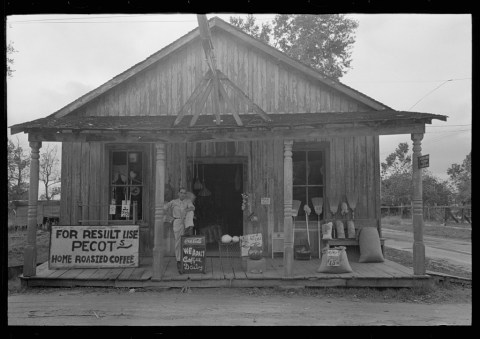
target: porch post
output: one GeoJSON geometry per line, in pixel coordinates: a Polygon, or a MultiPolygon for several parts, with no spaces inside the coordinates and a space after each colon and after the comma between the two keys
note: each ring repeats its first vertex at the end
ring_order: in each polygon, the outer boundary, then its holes
{"type": "Polygon", "coordinates": [[[39,151],[42,145],[42,142],[30,142],[29,144],[31,148],[30,173],[29,194],[27,243],[24,252],[24,259],[23,274],[25,277],[36,276],[36,271],[37,252],[36,243],[37,219],[38,190],[39,186],[39,151]]]}
{"type": "Polygon", "coordinates": [[[293,140],[285,140],[284,143],[284,265],[284,277],[293,277],[293,233],[292,210],[293,188],[293,178],[292,180],[293,173],[292,152],[293,140]]]}
{"type": "Polygon", "coordinates": [[[164,251],[165,247],[164,234],[164,202],[165,180],[165,143],[155,143],[156,153],[156,161],[155,184],[155,209],[154,232],[153,264],[152,273],[152,280],[157,280],[161,279],[164,265],[164,251]]]}
{"type": "Polygon", "coordinates": [[[412,218],[414,239],[413,248],[413,265],[414,275],[425,275],[425,248],[423,240],[423,230],[424,226],[423,213],[423,198],[422,175],[422,169],[418,169],[418,157],[421,156],[421,141],[423,138],[423,133],[410,134],[413,142],[412,181],[413,186],[412,199],[412,218]]]}

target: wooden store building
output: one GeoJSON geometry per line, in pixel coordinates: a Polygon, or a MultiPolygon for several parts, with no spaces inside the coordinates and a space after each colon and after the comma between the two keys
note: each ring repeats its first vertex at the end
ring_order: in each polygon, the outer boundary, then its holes
{"type": "MultiPolygon", "coordinates": [[[[135,267],[49,269],[46,264],[36,267],[35,225],[30,222],[23,277],[29,285],[82,284],[143,286],[162,282],[171,286],[189,279],[199,284],[206,280],[248,287],[248,282],[292,280],[296,278],[311,282],[330,281],[330,285],[361,285],[361,280],[377,284],[380,278],[386,278],[391,286],[411,284],[421,278],[426,279],[424,260],[421,172],[416,166],[426,125],[437,119],[446,121],[447,116],[395,110],[341,83],[328,78],[216,17],[207,22],[205,16],[199,16],[199,27],[112,79],[47,117],[12,126],[11,133],[27,132],[31,149],[30,201],[29,220],[35,218],[38,189],[38,158],[42,142],[60,142],[62,146],[60,225],[116,227],[136,224],[139,228],[139,265],[135,267]],[[359,264],[351,260],[353,273],[329,275],[315,272],[320,262],[320,224],[335,219],[354,220],[356,228],[374,227],[381,237],[379,135],[410,134],[413,142],[414,259],[413,270],[388,261],[375,264],[359,264]],[[165,220],[164,203],[176,198],[180,186],[196,194],[195,227],[198,234],[205,235],[207,268],[203,275],[179,275],[170,267],[175,260],[172,224],[165,220]],[[222,235],[238,236],[261,233],[267,269],[254,276],[233,260],[222,261],[218,244],[222,235]],[[312,260],[307,261],[294,260],[294,246],[309,239],[312,260]],[[306,215],[304,205],[310,206],[311,213],[306,215]],[[248,195],[244,209],[242,194],[248,195]],[[122,213],[127,201],[129,213],[122,213]]],[[[358,245],[355,239],[338,241],[342,246],[358,245]]]]}

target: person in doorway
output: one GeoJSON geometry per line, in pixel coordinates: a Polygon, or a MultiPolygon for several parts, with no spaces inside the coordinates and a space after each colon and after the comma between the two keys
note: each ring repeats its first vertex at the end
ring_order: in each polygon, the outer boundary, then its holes
{"type": "Polygon", "coordinates": [[[193,226],[193,212],[195,208],[191,200],[186,198],[187,194],[186,188],[180,187],[178,194],[178,199],[175,199],[165,204],[164,208],[166,211],[171,210],[171,216],[173,219],[173,227],[175,242],[175,253],[177,264],[177,268],[180,274],[181,272],[181,236],[184,235],[186,228],[190,230],[193,226]]]}

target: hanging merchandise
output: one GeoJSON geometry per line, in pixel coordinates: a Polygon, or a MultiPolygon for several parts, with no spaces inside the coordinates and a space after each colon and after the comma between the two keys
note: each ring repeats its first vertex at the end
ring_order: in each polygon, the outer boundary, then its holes
{"type": "Polygon", "coordinates": [[[130,200],[127,200],[127,194],[125,194],[125,200],[122,200],[121,216],[122,218],[126,218],[128,219],[130,215],[130,200]]]}
{"type": "Polygon", "coordinates": [[[234,183],[235,187],[235,191],[239,191],[241,188],[241,181],[239,168],[237,165],[237,169],[236,171],[234,183]]]}
{"type": "Polygon", "coordinates": [[[203,186],[199,180],[198,169],[198,165],[197,163],[196,174],[196,179],[194,185],[194,189],[196,190],[200,190],[204,187],[203,186]]]}
{"type": "Polygon", "coordinates": [[[212,195],[211,194],[211,193],[206,187],[204,172],[204,166],[202,166],[203,180],[203,185],[202,183],[203,188],[202,189],[199,193],[199,195],[204,197],[212,195]]]}
{"type": "MultiPolygon", "coordinates": [[[[201,190],[203,187],[199,180],[198,173],[198,164],[197,162],[196,175],[196,179],[194,182],[193,188],[196,190],[201,190]]],[[[193,146],[193,156],[192,154],[193,160],[193,167],[194,177],[195,175],[195,158],[196,148],[196,144],[194,141],[193,146]]]]}

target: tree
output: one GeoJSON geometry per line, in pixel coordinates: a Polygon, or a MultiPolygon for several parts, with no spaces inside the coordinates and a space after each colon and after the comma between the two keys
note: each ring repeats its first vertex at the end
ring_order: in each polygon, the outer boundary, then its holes
{"type": "Polygon", "coordinates": [[[358,22],[341,14],[315,15],[296,15],[278,14],[273,21],[273,26],[265,22],[261,27],[255,23],[256,19],[251,15],[247,16],[246,21],[239,17],[230,17],[230,23],[247,33],[260,40],[273,46],[293,58],[302,62],[329,77],[337,80],[344,75],[351,66],[351,49],[355,41],[355,31],[358,26],[358,22]]]}
{"type": "Polygon", "coordinates": [[[451,165],[451,167],[447,169],[447,173],[449,176],[453,186],[456,192],[456,198],[463,203],[467,204],[471,203],[471,151],[463,161],[461,165],[455,163],[451,165]]]}
{"type": "Polygon", "coordinates": [[[54,186],[61,182],[59,168],[59,160],[57,157],[57,146],[52,147],[51,148],[49,144],[45,149],[45,151],[40,155],[39,174],[40,181],[44,182],[45,193],[41,195],[40,199],[52,200],[56,195],[60,195],[60,187],[54,186]]]}
{"type": "Polygon", "coordinates": [[[393,153],[392,153],[386,157],[385,162],[381,163],[381,177],[384,178],[393,174],[401,174],[410,173],[411,169],[411,155],[408,155],[409,150],[409,146],[407,142],[403,142],[405,143],[400,143],[393,153]]]}
{"type": "MultiPolygon", "coordinates": [[[[384,162],[381,163],[381,203],[384,205],[396,206],[401,205],[410,205],[412,194],[412,156],[409,152],[409,145],[405,142],[398,145],[394,152],[387,156],[384,162]]],[[[424,170],[422,175],[423,193],[423,201],[425,205],[445,205],[449,204],[452,193],[447,181],[443,181],[432,174],[431,172],[424,170]]]]}
{"type": "Polygon", "coordinates": [[[15,48],[14,49],[13,42],[10,41],[7,46],[7,75],[8,77],[12,77],[15,70],[12,68],[14,61],[12,54],[18,52],[15,48]]]}
{"type": "Polygon", "coordinates": [[[8,195],[8,201],[25,199],[25,194],[28,190],[28,184],[30,159],[23,149],[20,145],[18,138],[16,144],[10,139],[8,139],[7,148],[8,195]]]}
{"type": "Polygon", "coordinates": [[[240,17],[230,17],[230,23],[244,31],[244,32],[265,43],[270,44],[270,36],[272,32],[271,26],[267,23],[262,24],[261,28],[255,23],[256,19],[253,15],[249,14],[244,21],[244,19],[240,17]]]}

